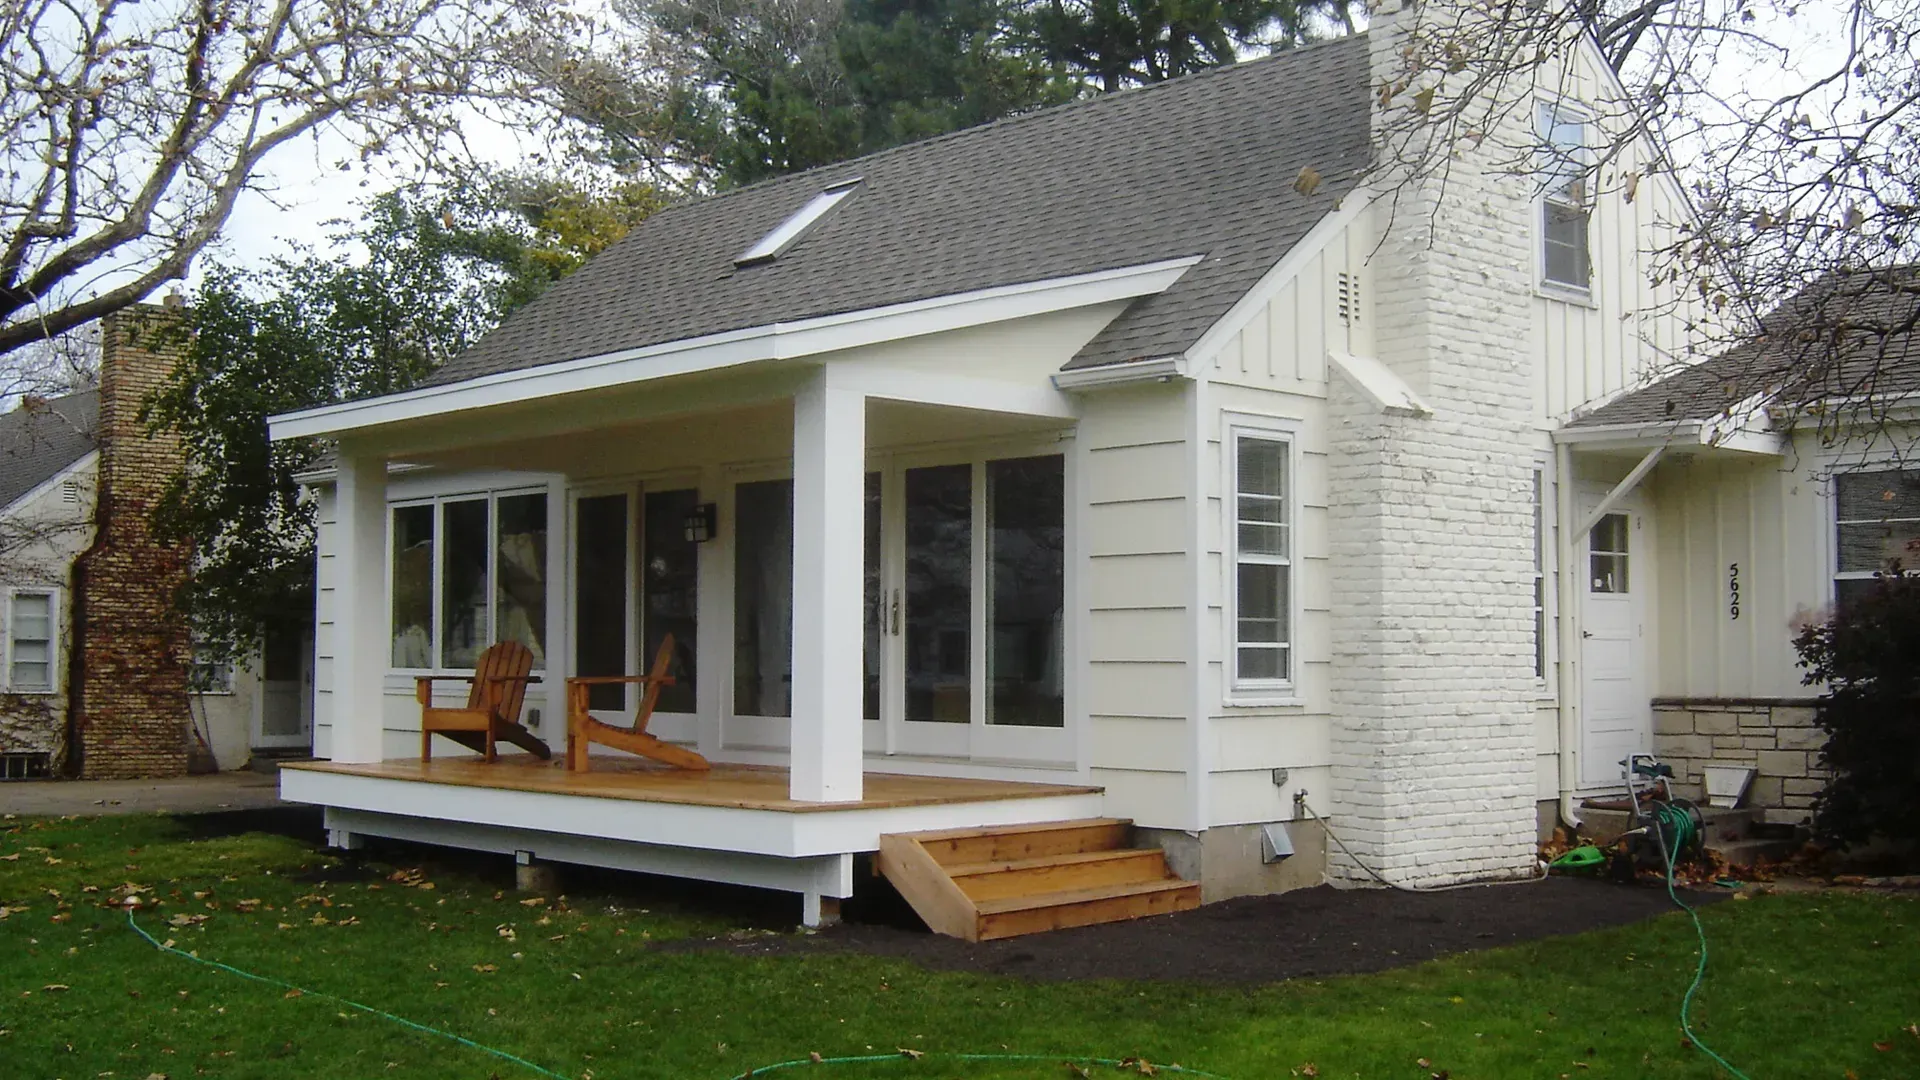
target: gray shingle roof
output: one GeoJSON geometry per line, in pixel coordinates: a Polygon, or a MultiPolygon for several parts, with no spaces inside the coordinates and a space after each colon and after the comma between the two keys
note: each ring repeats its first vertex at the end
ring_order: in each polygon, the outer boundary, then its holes
{"type": "Polygon", "coordinates": [[[1165,293],[1137,301],[1066,365],[1084,367],[1177,353],[1189,346],[1349,191],[1369,160],[1367,45],[1362,35],[1025,115],[662,210],[429,378],[439,384],[772,323],[1197,255],[1205,258],[1165,293]],[[830,183],[858,176],[861,188],[772,263],[737,269],[731,261],[830,183]],[[1297,191],[1294,183],[1309,166],[1325,180],[1310,196],[1297,191]]]}
{"type": "Polygon", "coordinates": [[[52,399],[24,404],[0,416],[0,507],[8,506],[97,448],[98,391],[89,389],[52,399]]]}
{"type": "Polygon", "coordinates": [[[1740,402],[1761,394],[1768,405],[1792,410],[1823,401],[1920,393],[1920,268],[1905,266],[1825,275],[1784,302],[1762,320],[1760,333],[1719,355],[1621,397],[1571,422],[1568,427],[1643,425],[1714,418],[1740,402]]]}

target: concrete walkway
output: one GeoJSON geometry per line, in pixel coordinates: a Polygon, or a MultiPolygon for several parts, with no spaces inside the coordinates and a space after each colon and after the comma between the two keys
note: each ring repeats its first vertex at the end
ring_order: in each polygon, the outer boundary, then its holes
{"type": "Polygon", "coordinates": [[[200,776],[152,780],[46,781],[0,782],[0,813],[41,816],[92,816],[127,813],[195,813],[268,808],[281,805],[277,793],[277,777],[244,770],[200,776]]]}

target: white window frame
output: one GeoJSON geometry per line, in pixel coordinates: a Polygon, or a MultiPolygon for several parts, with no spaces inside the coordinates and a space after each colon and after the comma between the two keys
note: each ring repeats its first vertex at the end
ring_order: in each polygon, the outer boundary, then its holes
{"type": "MultiPolygon", "coordinates": [[[[442,635],[444,628],[442,591],[446,545],[445,505],[451,503],[485,500],[488,504],[487,566],[489,587],[487,641],[493,642],[497,612],[499,499],[538,494],[548,499],[549,546],[567,539],[551,535],[554,489],[546,484],[485,488],[390,500],[387,505],[384,580],[384,628],[389,674],[401,676],[464,674],[471,668],[448,668],[443,665],[442,635]],[[431,574],[430,655],[432,663],[426,667],[402,667],[392,664],[394,577],[394,537],[395,511],[403,507],[433,506],[434,510],[434,548],[431,574]]],[[[550,677],[561,670],[561,659],[554,656],[554,623],[557,613],[570,618],[570,613],[556,611],[549,601],[543,648],[546,674],[550,677]]]]}
{"type": "Polygon", "coordinates": [[[1533,203],[1535,291],[1544,297],[1589,306],[1595,305],[1593,284],[1598,268],[1593,242],[1594,222],[1598,212],[1598,200],[1590,178],[1587,183],[1588,195],[1586,207],[1588,282],[1580,285],[1552,280],[1547,275],[1546,245],[1547,241],[1546,214],[1550,204],[1568,205],[1551,198],[1551,182],[1547,175],[1546,155],[1551,152],[1551,126],[1544,122],[1550,116],[1559,122],[1579,122],[1583,127],[1584,164],[1592,166],[1591,129],[1595,121],[1591,111],[1579,103],[1558,99],[1536,98],[1532,119],[1535,137],[1541,142],[1541,163],[1533,175],[1537,188],[1533,203]]]}
{"type": "Polygon", "coordinates": [[[1222,515],[1224,566],[1222,606],[1225,615],[1223,668],[1229,705],[1298,705],[1300,601],[1299,494],[1300,429],[1298,423],[1281,418],[1227,412],[1224,416],[1222,515]],[[1287,463],[1284,476],[1283,513],[1288,533],[1287,556],[1258,555],[1250,561],[1287,567],[1288,586],[1285,678],[1242,678],[1239,673],[1238,600],[1238,570],[1242,560],[1238,542],[1239,456],[1241,438],[1280,443],[1287,447],[1287,463]]]}
{"type": "Polygon", "coordinates": [[[188,691],[195,696],[231,696],[234,692],[235,666],[231,661],[211,662],[200,659],[201,642],[197,639],[191,642],[188,671],[188,691]],[[224,671],[224,677],[216,680],[209,680],[205,686],[200,686],[195,673],[202,669],[216,673],[224,671]]]}
{"type": "MultiPolygon", "coordinates": [[[[1917,520],[1908,518],[1844,519],[1840,517],[1840,488],[1843,478],[1861,474],[1894,472],[1920,475],[1920,468],[1905,467],[1895,460],[1862,463],[1833,471],[1827,502],[1828,510],[1828,525],[1825,542],[1831,547],[1826,562],[1828,570],[1826,587],[1830,607],[1837,606],[1839,591],[1838,583],[1842,581],[1872,580],[1879,571],[1842,571],[1839,566],[1841,554],[1839,531],[1843,525],[1917,520]]],[[[1908,570],[1920,570],[1920,561],[1916,561],[1908,570]]]]}
{"type": "Polygon", "coordinates": [[[56,586],[18,586],[7,589],[5,659],[4,681],[9,693],[37,696],[61,693],[63,681],[61,641],[63,602],[63,590],[56,586]],[[16,597],[23,596],[45,596],[49,599],[48,657],[49,673],[48,686],[25,688],[13,685],[15,603],[16,597]]]}

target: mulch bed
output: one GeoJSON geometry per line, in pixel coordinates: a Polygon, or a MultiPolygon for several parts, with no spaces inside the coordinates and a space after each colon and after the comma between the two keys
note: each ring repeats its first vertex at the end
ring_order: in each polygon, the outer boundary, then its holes
{"type": "MultiPolygon", "coordinates": [[[[1544,882],[1414,894],[1381,889],[1339,890],[1324,886],[1275,895],[1234,899],[1176,914],[974,944],[915,928],[850,921],[815,934],[740,936],[663,944],[662,949],[723,951],[740,955],[773,956],[849,952],[900,957],[937,970],[983,973],[1041,981],[1110,979],[1252,984],[1307,977],[1371,972],[1406,966],[1442,956],[1637,922],[1674,909],[1662,888],[1553,877],[1544,882]]],[[[1685,897],[1692,904],[1725,899],[1725,894],[1701,891],[1685,897]]]]}

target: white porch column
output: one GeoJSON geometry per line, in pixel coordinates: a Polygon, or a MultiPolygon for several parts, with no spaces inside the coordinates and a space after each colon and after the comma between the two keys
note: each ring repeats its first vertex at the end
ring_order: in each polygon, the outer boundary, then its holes
{"type": "Polygon", "coordinates": [[[865,434],[865,394],[836,384],[824,366],[796,393],[794,401],[794,481],[792,691],[790,798],[827,803],[862,798],[862,655],[865,434]]]}
{"type": "Polygon", "coordinates": [[[381,457],[341,452],[336,483],[331,685],[332,761],[366,763],[382,761],[384,680],[391,637],[386,618],[386,461],[381,457]]]}

